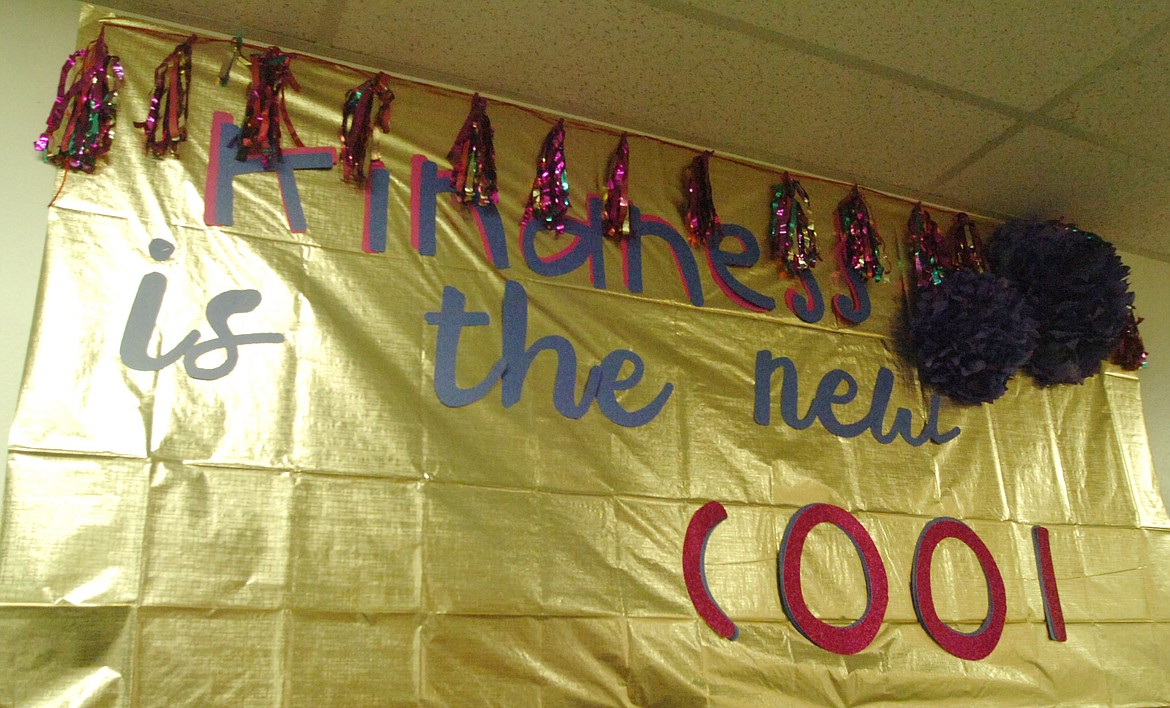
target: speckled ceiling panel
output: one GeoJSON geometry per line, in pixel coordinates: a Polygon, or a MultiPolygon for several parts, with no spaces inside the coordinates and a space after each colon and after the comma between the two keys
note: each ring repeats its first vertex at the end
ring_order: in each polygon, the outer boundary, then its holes
{"type": "Polygon", "coordinates": [[[1165,259],[1170,257],[1170,246],[1164,238],[1151,239],[1150,224],[1170,222],[1170,186],[1165,177],[1165,170],[1144,161],[1039,127],[1028,127],[987,154],[942,188],[943,198],[995,206],[1019,215],[1046,218],[1063,217],[1088,230],[1095,231],[1124,249],[1165,259]]]}
{"type": "Polygon", "coordinates": [[[524,99],[544,106],[799,169],[815,164],[819,172],[858,179],[877,186],[918,191],[932,186],[933,178],[1010,125],[1010,119],[897,82],[859,74],[831,62],[727,30],[712,28],[692,19],[627,2],[501,4],[479,0],[443,5],[419,1],[388,4],[375,0],[350,0],[348,13],[339,25],[334,44],[375,53],[378,65],[423,67],[453,82],[489,93],[524,99]],[[571,21],[576,28],[558,41],[538,42],[531,28],[554,25],[571,21]]]}
{"type": "Polygon", "coordinates": [[[334,11],[339,4],[336,0],[255,0],[228,1],[222,0],[133,0],[123,3],[103,3],[99,1],[95,4],[121,5],[133,11],[160,18],[166,18],[203,26],[212,25],[217,29],[229,33],[242,33],[253,36],[258,32],[268,35],[277,34],[315,42],[325,32],[331,31],[334,11]]]}
{"type": "Polygon", "coordinates": [[[979,0],[973,3],[950,0],[824,0],[776,3],[765,0],[657,0],[656,6],[696,7],[808,41],[1019,108],[1034,110],[1134,39],[1170,15],[1170,4],[1163,1],[1065,0],[1058,2],[1021,2],[1017,0],[979,0]]]}
{"type": "Polygon", "coordinates": [[[1164,35],[1135,55],[1084,87],[1075,95],[1052,110],[1050,115],[1082,129],[1105,137],[1122,148],[1170,167],[1170,35],[1164,35]]]}

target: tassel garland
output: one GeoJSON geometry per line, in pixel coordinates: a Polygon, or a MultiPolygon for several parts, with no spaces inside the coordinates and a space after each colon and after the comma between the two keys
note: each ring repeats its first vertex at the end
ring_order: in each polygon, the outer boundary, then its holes
{"type": "Polygon", "coordinates": [[[887,269],[882,265],[884,245],[870,214],[868,207],[857,186],[854,186],[849,195],[839,203],[836,211],[838,222],[840,244],[845,267],[853,270],[864,279],[872,279],[880,283],[885,276],[887,269]]]}
{"type": "Polygon", "coordinates": [[[569,189],[564,150],[565,134],[563,120],[558,120],[557,124],[551,129],[544,139],[528,203],[521,221],[521,230],[534,218],[540,220],[545,230],[553,230],[560,234],[564,232],[564,220],[570,206],[569,189]]]}
{"type": "Polygon", "coordinates": [[[629,148],[627,135],[623,133],[616,149],[611,157],[606,185],[606,192],[603,217],[605,235],[611,239],[622,240],[630,238],[632,234],[628,188],[629,148]]]}
{"type": "Polygon", "coordinates": [[[147,116],[144,121],[134,123],[135,127],[142,129],[145,135],[145,148],[147,153],[161,159],[169,152],[177,157],[179,145],[187,140],[188,101],[192,69],[192,50],[197,37],[193,35],[177,46],[154,71],[155,86],[151,97],[147,116]]]}
{"type": "Polygon", "coordinates": [[[714,204],[709,174],[709,161],[714,151],[707,151],[695,157],[686,170],[684,178],[684,186],[687,197],[685,219],[688,240],[692,246],[706,245],[712,240],[722,237],[721,224],[714,204]]]}
{"type": "Polygon", "coordinates": [[[778,269],[784,269],[791,275],[796,276],[815,267],[819,259],[815,230],[808,217],[809,199],[799,181],[792,179],[789,173],[785,172],[781,183],[774,186],[770,230],[770,240],[772,256],[777,263],[778,269]]]}
{"type": "Polygon", "coordinates": [[[118,57],[109,54],[104,38],[104,29],[89,46],[72,54],[63,65],[59,80],[57,96],[47,118],[45,130],[33,145],[36,150],[43,153],[46,160],[56,165],[89,173],[95,169],[97,159],[108,152],[112,144],[116,114],[117,89],[124,77],[123,69],[118,57]],[[54,153],[52,147],[54,134],[64,125],[54,153]]]}
{"type": "Polygon", "coordinates": [[[492,127],[486,113],[487,101],[477,93],[473,96],[471,109],[448,155],[452,168],[451,185],[460,201],[465,204],[490,205],[498,201],[492,127]]]}
{"type": "Polygon", "coordinates": [[[275,46],[269,48],[262,54],[252,54],[251,59],[251,82],[248,89],[246,112],[237,146],[236,160],[242,161],[260,156],[265,169],[271,169],[273,163],[281,161],[281,123],[287,128],[289,136],[298,147],[304,147],[291,122],[285,101],[285,90],[288,86],[299,92],[300,87],[291,71],[291,62],[295,55],[284,54],[275,46]]]}
{"type": "Polygon", "coordinates": [[[348,92],[342,108],[342,119],[339,135],[342,147],[340,155],[344,181],[351,181],[358,185],[364,184],[366,177],[365,169],[370,140],[375,126],[384,133],[389,133],[390,109],[394,94],[389,85],[389,78],[385,73],[379,73],[348,92]],[[375,115],[374,104],[376,98],[379,102],[379,108],[375,115]]]}

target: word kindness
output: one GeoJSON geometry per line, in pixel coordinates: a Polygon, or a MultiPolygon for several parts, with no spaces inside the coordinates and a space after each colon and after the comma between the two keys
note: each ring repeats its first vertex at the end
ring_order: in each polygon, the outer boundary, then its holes
{"type": "MultiPolygon", "coordinates": [[[[628,349],[613,350],[587,372],[583,389],[577,394],[578,357],[574,345],[562,335],[550,334],[528,343],[528,294],[518,282],[507,281],[500,311],[500,358],[479,365],[478,383],[461,388],[457,371],[477,364],[460,363],[459,350],[464,330],[491,324],[488,313],[468,309],[464,292],[446,285],[438,311],[426,312],[424,321],[437,328],[433,382],[435,394],[444,405],[458,407],[481,401],[499,384],[502,404],[507,409],[520,401],[528,372],[538,354],[549,351],[557,359],[552,395],[553,407],[566,418],[581,418],[594,404],[609,421],[634,428],[650,423],[667,406],[676,384],[662,381],[642,406],[625,407],[616,394],[639,387],[648,369],[640,355],[628,349]]],[[[896,408],[889,426],[886,422],[895,375],[883,367],[878,370],[867,413],[857,420],[841,421],[838,411],[858,398],[858,379],[843,370],[833,369],[823,376],[805,413],[798,411],[799,373],[793,360],[758,351],[755,364],[754,421],[766,427],[771,421],[773,379],[780,379],[779,410],[783,424],[800,431],[818,422],[831,433],[848,439],[868,432],[880,443],[889,444],[900,438],[911,446],[947,442],[959,434],[959,428],[939,431],[939,397],[932,396],[927,421],[915,432],[915,414],[907,408],[896,408]]],[[[526,266],[537,275],[556,278],[586,267],[594,288],[607,288],[601,198],[589,195],[586,220],[567,220],[568,245],[548,256],[538,253],[539,220],[533,220],[520,230],[519,244],[526,266]]],[[[705,305],[696,254],[682,234],[665,221],[631,208],[633,237],[620,243],[624,285],[631,293],[643,292],[642,250],[645,239],[658,239],[670,248],[685,295],[694,306],[705,305]]],[[[722,236],[701,249],[712,279],[735,305],[757,312],[775,310],[776,300],[736,280],[730,268],[755,266],[761,255],[756,237],[743,226],[724,224],[722,236]],[[727,239],[738,244],[738,251],[722,250],[727,239]]],[[[205,222],[209,225],[233,225],[233,179],[263,169],[260,159],[237,161],[233,145],[240,132],[228,113],[214,115],[205,197],[205,222]]],[[[411,160],[411,246],[422,256],[436,255],[436,204],[441,195],[452,192],[449,172],[418,154],[411,160]]],[[[160,360],[147,360],[140,351],[151,331],[165,284],[160,274],[147,275],[126,327],[122,360],[133,368],[159,368],[183,354],[178,350],[160,360]]],[[[274,169],[290,230],[297,233],[308,228],[294,176],[301,169],[331,169],[337,157],[331,147],[288,150],[274,169]]],[[[244,312],[260,303],[256,291],[231,291],[238,294],[225,312],[209,307],[208,317],[228,352],[228,361],[209,374],[192,362],[212,345],[183,341],[191,352],[187,370],[192,376],[210,378],[226,374],[235,363],[235,344],[277,342],[273,334],[227,336],[226,316],[233,312],[244,312]]],[[[381,161],[372,162],[366,188],[362,250],[377,254],[386,251],[390,172],[381,161]]],[[[469,206],[488,260],[499,270],[510,268],[505,225],[495,205],[469,206]]],[[[807,270],[785,296],[786,305],[803,321],[816,322],[824,316],[824,302],[815,277],[807,270]]],[[[856,324],[869,317],[870,305],[864,284],[853,270],[845,269],[850,294],[833,296],[833,308],[839,317],[856,324]]]]}

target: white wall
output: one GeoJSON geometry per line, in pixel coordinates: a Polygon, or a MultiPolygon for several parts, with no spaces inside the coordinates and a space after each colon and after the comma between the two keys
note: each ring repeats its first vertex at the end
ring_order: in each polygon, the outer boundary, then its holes
{"type": "Polygon", "coordinates": [[[1141,382],[1144,413],[1154,465],[1159,477],[1164,501],[1170,506],[1170,428],[1167,424],[1170,419],[1170,263],[1122,252],[1123,261],[1131,267],[1130,283],[1135,294],[1136,313],[1145,320],[1139,327],[1147,350],[1150,354],[1149,363],[1139,374],[1141,382]]]}
{"type": "MultiPolygon", "coordinates": [[[[41,162],[31,146],[41,131],[54,98],[61,66],[74,47],[81,4],[72,0],[3,0],[3,39],[0,43],[0,115],[0,295],[0,440],[6,460],[8,434],[21,380],[39,278],[47,221],[47,205],[56,189],[57,169],[41,162]]],[[[4,473],[0,464],[0,518],[3,511],[4,473]]]]}
{"type": "MultiPolygon", "coordinates": [[[[20,383],[38,280],[47,220],[46,206],[56,188],[57,170],[40,162],[30,146],[41,130],[51,104],[62,62],[73,49],[80,4],[72,0],[4,0],[4,39],[0,44],[0,101],[0,161],[0,213],[2,217],[0,268],[0,393],[0,440],[6,460],[7,440],[20,383]]],[[[1161,479],[1164,499],[1170,497],[1170,429],[1164,422],[1170,419],[1170,263],[1123,253],[1131,269],[1139,314],[1146,319],[1141,330],[1152,360],[1141,375],[1145,412],[1155,466],[1161,479]]],[[[0,514],[2,518],[4,474],[0,468],[0,514]]]]}

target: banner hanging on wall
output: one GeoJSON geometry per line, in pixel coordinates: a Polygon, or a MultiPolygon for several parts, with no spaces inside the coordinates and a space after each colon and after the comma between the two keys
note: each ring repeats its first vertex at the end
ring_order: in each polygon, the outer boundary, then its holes
{"type": "Polygon", "coordinates": [[[182,34],[90,10],[83,15],[78,63],[92,115],[72,123],[65,112],[41,148],[67,168],[52,208],[38,313],[10,449],[0,559],[0,705],[114,704],[379,705],[388,703],[542,705],[854,704],[945,699],[996,705],[1166,703],[1170,693],[1170,528],[1151,470],[1136,375],[1111,364],[1079,386],[1042,386],[1020,373],[986,405],[959,404],[921,382],[906,330],[912,292],[935,272],[920,247],[935,219],[973,245],[996,224],[845,185],[771,170],[493,100],[234,41],[182,34]]]}

